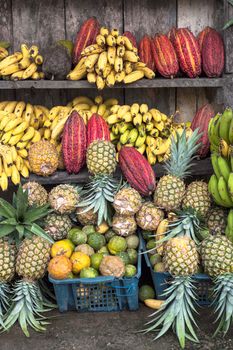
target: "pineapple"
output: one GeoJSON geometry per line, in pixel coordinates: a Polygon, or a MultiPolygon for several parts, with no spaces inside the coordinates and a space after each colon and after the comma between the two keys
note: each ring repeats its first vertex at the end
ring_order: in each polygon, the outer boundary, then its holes
{"type": "Polygon", "coordinates": [[[200,146],[197,142],[199,140],[200,136],[197,129],[193,133],[187,140],[186,137],[186,131],[185,129],[181,135],[177,134],[176,140],[173,136],[171,143],[171,154],[169,160],[165,164],[165,169],[168,175],[162,176],[158,183],[154,195],[154,201],[157,206],[166,210],[167,211],[175,210],[179,209],[184,198],[185,194],[185,184],[183,179],[189,175],[190,163],[194,159],[194,155],[197,150],[200,146]]]}
{"type": "Polygon", "coordinates": [[[76,188],[71,185],[66,184],[62,184],[53,188],[49,194],[49,202],[51,207],[59,214],[70,214],[75,211],[77,204],[79,200],[79,196],[76,188]]]}
{"type": "Polygon", "coordinates": [[[77,208],[76,213],[77,220],[81,223],[80,224],[84,226],[89,225],[95,225],[97,222],[97,214],[96,212],[95,214],[93,209],[86,211],[82,208],[77,208]]]}
{"type": "Polygon", "coordinates": [[[98,215],[97,224],[99,225],[105,220],[109,225],[111,222],[112,209],[110,204],[112,204],[115,195],[118,191],[121,185],[121,181],[115,180],[112,175],[116,168],[116,154],[114,145],[110,141],[96,140],[89,145],[87,152],[86,159],[88,171],[93,175],[90,179],[89,183],[85,185],[80,193],[81,201],[77,206],[83,209],[83,213],[93,210],[98,215]]]}
{"type": "Polygon", "coordinates": [[[123,188],[115,195],[113,205],[114,208],[117,213],[124,216],[131,216],[135,214],[140,210],[142,203],[142,199],[140,195],[135,189],[128,187],[124,188],[123,188]]]}
{"type": "Polygon", "coordinates": [[[211,204],[211,199],[210,195],[208,191],[208,184],[202,181],[195,181],[190,184],[189,185],[186,190],[184,199],[182,204],[183,208],[192,208],[200,215],[204,218],[207,214],[210,208],[211,204]]]}
{"type": "Polygon", "coordinates": [[[52,174],[57,170],[58,166],[58,154],[56,149],[54,145],[48,141],[44,140],[43,140],[36,142],[30,146],[29,151],[28,157],[31,170],[34,173],[41,176],[48,176],[52,174]]]}
{"type": "Polygon", "coordinates": [[[154,203],[150,202],[145,202],[141,207],[137,214],[136,215],[136,221],[138,226],[144,230],[156,230],[160,222],[163,220],[164,216],[164,212],[160,209],[156,207],[154,203]]]}
{"type": "Polygon", "coordinates": [[[34,182],[28,182],[23,185],[23,189],[28,191],[28,202],[30,206],[42,206],[46,204],[48,200],[48,194],[44,187],[42,186],[38,183],[33,181],[34,182]]]}
{"type": "Polygon", "coordinates": [[[67,237],[69,231],[72,227],[72,222],[68,215],[59,215],[55,213],[47,216],[45,220],[45,231],[56,241],[64,239],[67,237]]]}
{"type": "Polygon", "coordinates": [[[226,211],[222,208],[216,206],[216,207],[211,208],[207,214],[207,226],[209,230],[212,235],[219,235],[224,234],[227,224],[227,216],[226,211]]]}
{"type": "Polygon", "coordinates": [[[115,171],[116,167],[116,154],[115,147],[110,141],[100,140],[96,140],[91,143],[87,150],[86,160],[87,162],[87,167],[90,173],[93,174],[111,174],[115,171]]]}
{"type": "Polygon", "coordinates": [[[112,221],[112,228],[114,232],[118,235],[126,237],[135,233],[137,228],[137,225],[135,220],[133,216],[124,216],[117,214],[115,214],[112,221]]]}
{"type": "Polygon", "coordinates": [[[163,262],[167,271],[173,276],[173,278],[169,286],[164,293],[166,298],[161,308],[153,314],[151,320],[147,323],[150,326],[144,331],[147,332],[151,331],[153,332],[158,330],[158,334],[155,339],[160,338],[170,327],[177,332],[177,336],[182,350],[185,346],[185,342],[186,338],[197,343],[198,341],[192,324],[196,325],[192,314],[195,310],[196,297],[195,294],[195,288],[191,276],[197,272],[199,260],[197,249],[194,241],[187,237],[182,236],[170,239],[166,244],[164,248],[164,255],[163,262]]]}
{"type": "Polygon", "coordinates": [[[216,315],[216,319],[219,323],[217,328],[215,332],[215,336],[219,332],[223,332],[224,336],[228,332],[233,320],[233,305],[232,301],[233,293],[233,244],[229,241],[227,237],[223,236],[213,236],[211,235],[202,242],[201,249],[201,257],[205,272],[215,279],[213,279],[214,284],[213,293],[214,298],[213,303],[215,307],[214,311],[216,315]]]}
{"type": "MultiPolygon", "coordinates": [[[[15,268],[17,273],[22,279],[16,280],[12,287],[12,301],[11,306],[4,320],[4,329],[9,330],[18,319],[22,329],[26,336],[29,336],[27,324],[39,331],[44,330],[47,323],[42,318],[41,313],[47,310],[48,304],[44,300],[39,286],[37,280],[43,276],[46,270],[50,254],[50,245],[53,241],[51,238],[39,225],[41,221],[49,212],[48,205],[35,208],[29,206],[28,194],[20,185],[17,192],[13,199],[13,206],[0,197],[0,206],[3,219],[0,223],[1,227],[2,236],[6,236],[10,234],[19,248],[17,255],[15,268]],[[7,211],[2,209],[7,207],[7,211]]],[[[9,245],[7,249],[6,243],[4,243],[4,260],[9,256],[9,245]]],[[[6,276],[13,277],[14,270],[8,266],[8,272],[6,276]]],[[[11,259],[13,259],[15,251],[12,246],[11,259]]],[[[10,265],[12,268],[12,260],[10,265]]]]}

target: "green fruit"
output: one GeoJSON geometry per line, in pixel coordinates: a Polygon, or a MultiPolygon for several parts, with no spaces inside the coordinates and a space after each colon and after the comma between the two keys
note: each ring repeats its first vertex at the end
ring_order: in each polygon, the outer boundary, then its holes
{"type": "Polygon", "coordinates": [[[104,256],[109,255],[109,251],[107,247],[105,246],[102,247],[102,248],[98,250],[98,253],[100,253],[104,256]]]}
{"type": "Polygon", "coordinates": [[[154,255],[156,251],[155,246],[156,248],[157,243],[155,239],[151,239],[147,242],[146,247],[146,249],[149,250],[147,251],[152,250],[148,253],[154,255]]]}
{"type": "Polygon", "coordinates": [[[71,236],[71,240],[75,245],[84,244],[87,242],[87,237],[86,233],[81,230],[82,229],[76,228],[74,229],[76,230],[72,229],[73,230],[74,230],[71,236]]]}
{"type": "Polygon", "coordinates": [[[80,278],[95,278],[99,275],[97,270],[92,267],[88,267],[90,268],[83,268],[80,273],[80,278]]]}
{"type": "Polygon", "coordinates": [[[153,232],[149,231],[143,231],[142,234],[143,238],[147,241],[149,241],[150,240],[152,236],[154,236],[153,232]]]}
{"type": "Polygon", "coordinates": [[[94,225],[87,225],[83,227],[82,230],[82,231],[86,233],[87,237],[88,236],[93,233],[96,233],[94,225]]]}
{"type": "Polygon", "coordinates": [[[88,237],[88,244],[96,251],[97,251],[103,247],[106,243],[105,237],[101,234],[97,233],[91,233],[88,237]]]}
{"type": "Polygon", "coordinates": [[[158,263],[162,261],[162,257],[158,254],[153,254],[155,255],[151,255],[150,258],[150,262],[152,266],[153,266],[158,263]]]}
{"type": "Polygon", "coordinates": [[[124,263],[126,265],[130,263],[130,259],[128,253],[126,252],[120,252],[116,254],[116,255],[120,257],[124,263]]]}
{"type": "Polygon", "coordinates": [[[75,249],[75,251],[81,252],[89,256],[93,255],[95,253],[93,248],[87,244],[80,244],[82,245],[78,245],[75,249]]]}
{"type": "Polygon", "coordinates": [[[149,285],[144,285],[140,287],[139,292],[139,300],[143,302],[145,301],[143,300],[150,299],[154,299],[155,297],[155,293],[153,288],[149,285]]]}
{"type": "Polygon", "coordinates": [[[138,252],[134,249],[127,249],[127,252],[129,256],[130,262],[130,264],[134,265],[137,264],[138,256],[138,252]]]}
{"type": "Polygon", "coordinates": [[[125,273],[124,277],[131,277],[135,276],[137,272],[137,269],[134,265],[128,264],[125,266],[125,273]]]}
{"type": "Polygon", "coordinates": [[[77,230],[82,230],[82,228],[80,227],[75,227],[69,230],[67,238],[71,240],[72,242],[72,237],[75,232],[77,232],[77,230]]]}
{"type": "Polygon", "coordinates": [[[103,254],[99,253],[97,253],[93,254],[90,258],[91,258],[91,267],[95,269],[96,270],[98,270],[101,262],[103,258],[103,254]]]}
{"type": "Polygon", "coordinates": [[[161,262],[159,262],[155,264],[154,267],[154,271],[157,272],[165,272],[166,271],[165,268],[164,264],[161,262]]]}
{"type": "Polygon", "coordinates": [[[115,232],[112,230],[108,230],[105,234],[105,238],[108,243],[112,237],[116,236],[115,232]]]}
{"type": "Polygon", "coordinates": [[[136,235],[131,235],[127,237],[126,236],[127,247],[131,249],[137,249],[139,244],[139,237],[136,235]]]}
{"type": "Polygon", "coordinates": [[[111,238],[107,246],[111,254],[115,255],[120,252],[125,251],[127,248],[127,244],[125,238],[119,236],[115,236],[111,238]]]}

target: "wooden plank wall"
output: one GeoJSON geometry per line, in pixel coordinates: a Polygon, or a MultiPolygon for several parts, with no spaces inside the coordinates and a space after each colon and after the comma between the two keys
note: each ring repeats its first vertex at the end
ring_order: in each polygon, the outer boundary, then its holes
{"type": "MultiPolygon", "coordinates": [[[[206,25],[214,26],[218,29],[222,28],[224,21],[223,3],[227,0],[166,0],[98,0],[75,0],[41,0],[36,2],[29,0],[1,0],[0,15],[0,32],[2,36],[1,40],[9,40],[12,44],[12,49],[17,50],[22,42],[39,44],[42,52],[56,40],[64,38],[74,40],[77,31],[81,23],[90,16],[96,16],[101,24],[111,27],[116,27],[122,30],[130,30],[134,32],[138,40],[145,34],[153,35],[157,32],[166,32],[173,26],[188,27],[196,34],[206,25]]],[[[181,115],[187,120],[191,120],[197,108],[207,101],[215,101],[216,93],[210,89],[143,89],[139,90],[127,89],[124,96],[123,90],[106,90],[101,93],[105,96],[115,96],[122,102],[144,101],[156,106],[166,113],[172,113],[177,109],[181,110],[181,115]]],[[[94,97],[98,92],[94,90],[78,90],[34,91],[22,90],[20,91],[0,91],[0,99],[23,99],[29,100],[33,103],[43,103],[49,106],[64,103],[78,94],[86,94],[94,97]]],[[[233,72],[233,57],[231,52],[226,65],[227,72],[233,72]]],[[[232,42],[228,33],[225,39],[229,50],[232,42]]],[[[229,9],[229,16],[233,14],[233,9],[229,9]]]]}

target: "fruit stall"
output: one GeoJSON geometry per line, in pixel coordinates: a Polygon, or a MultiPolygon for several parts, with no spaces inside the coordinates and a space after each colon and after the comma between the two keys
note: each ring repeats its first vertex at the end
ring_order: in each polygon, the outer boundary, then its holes
{"type": "Polygon", "coordinates": [[[31,328],[37,331],[46,331],[46,312],[56,307],[61,313],[73,310],[80,312],[117,311],[128,310],[137,312],[140,301],[153,310],[151,321],[140,326],[144,333],[157,331],[156,340],[172,327],[182,349],[186,340],[197,342],[195,310],[200,306],[207,307],[212,304],[217,322],[216,333],[227,334],[233,319],[233,288],[233,97],[232,92],[233,74],[233,0],[168,0],[145,0],[99,1],[45,0],[36,2],[12,0],[4,0],[0,10],[0,225],[0,331],[9,331],[17,321],[27,338],[31,328]],[[151,276],[150,285],[141,284],[148,272],[151,276]]]}

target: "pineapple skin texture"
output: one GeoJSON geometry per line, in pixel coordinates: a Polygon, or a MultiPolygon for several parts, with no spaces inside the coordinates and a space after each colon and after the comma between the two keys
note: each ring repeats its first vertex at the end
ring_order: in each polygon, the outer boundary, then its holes
{"type": "Polygon", "coordinates": [[[74,188],[73,186],[65,184],[66,185],[59,185],[55,187],[50,191],[49,196],[49,203],[50,205],[57,213],[62,214],[70,214],[75,211],[76,207],[77,204],[79,200],[79,196],[77,192],[74,188]]]}
{"type": "Polygon", "coordinates": [[[113,204],[115,211],[119,214],[123,216],[131,216],[135,214],[140,210],[142,203],[142,199],[139,193],[135,189],[131,188],[123,188],[115,195],[113,204]]]}
{"type": "Polygon", "coordinates": [[[116,155],[115,146],[109,141],[97,140],[93,142],[92,142],[88,148],[86,156],[87,167],[90,173],[95,175],[100,174],[111,174],[115,171],[117,163],[116,162],[116,155]]]}
{"type": "Polygon", "coordinates": [[[205,217],[207,214],[211,206],[211,199],[210,195],[208,191],[208,184],[202,181],[193,181],[187,188],[184,199],[182,204],[183,208],[193,208],[197,213],[203,217],[205,217]]]}
{"type": "Polygon", "coordinates": [[[6,283],[11,281],[14,276],[15,272],[16,248],[7,241],[3,239],[0,239],[0,283],[6,283]]]}
{"type": "Polygon", "coordinates": [[[65,239],[67,236],[69,231],[72,227],[72,223],[71,220],[68,215],[59,215],[54,213],[47,216],[45,220],[45,230],[55,241],[65,239]]]}
{"type": "Polygon", "coordinates": [[[42,206],[46,204],[48,200],[48,194],[44,187],[39,184],[40,183],[34,182],[27,182],[27,183],[23,185],[23,189],[26,190],[28,190],[28,200],[29,206],[42,206]]]}
{"type": "Polygon", "coordinates": [[[136,215],[136,221],[139,227],[143,229],[144,230],[156,230],[159,224],[163,219],[164,218],[164,214],[162,210],[156,207],[154,203],[150,202],[145,202],[142,206],[141,208],[136,215]]]}
{"type": "Polygon", "coordinates": [[[30,147],[29,152],[29,162],[32,172],[40,176],[48,176],[52,174],[57,170],[58,166],[58,154],[56,149],[55,146],[48,141],[44,140],[35,143],[30,147]]]}

